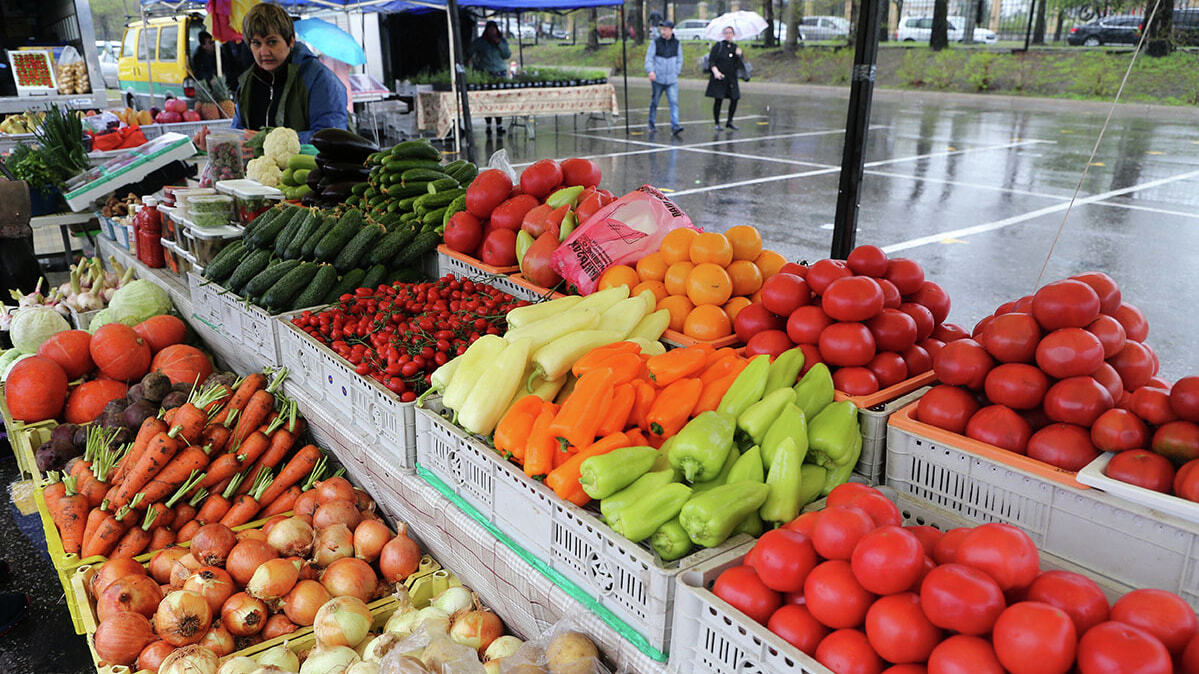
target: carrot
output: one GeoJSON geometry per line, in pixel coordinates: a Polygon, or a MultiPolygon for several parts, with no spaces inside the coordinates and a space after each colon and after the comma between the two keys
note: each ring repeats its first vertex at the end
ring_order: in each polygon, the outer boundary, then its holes
{"type": "Polygon", "coordinates": [[[626,427],[636,399],[636,391],[630,383],[625,383],[614,387],[613,396],[609,405],[603,414],[596,430],[596,435],[602,438],[621,431],[626,427]]]}
{"type": "Polygon", "coordinates": [[[238,473],[232,479],[229,486],[221,493],[211,493],[198,510],[195,519],[204,523],[217,522],[222,518],[231,506],[230,499],[237,487],[245,477],[246,473],[238,473]]]}
{"type": "Polygon", "coordinates": [[[222,424],[209,424],[201,434],[200,443],[206,445],[211,446],[214,452],[219,453],[224,450],[232,434],[231,430],[222,424]]]}
{"type": "Polygon", "coordinates": [[[608,435],[582,449],[572,457],[547,475],[545,482],[560,498],[567,499],[579,486],[580,466],[583,461],[593,456],[598,456],[622,447],[630,446],[627,435],[621,431],[608,435]]]}
{"type": "Polygon", "coordinates": [[[293,509],[296,500],[302,492],[302,488],[297,485],[293,485],[268,504],[259,504],[263,507],[257,515],[260,519],[284,513],[293,509]]]}
{"type": "Polygon", "coordinates": [[[152,537],[150,531],[160,511],[149,507],[141,526],[131,527],[120,539],[110,554],[110,558],[132,558],[144,552],[149,545],[152,537]]]}
{"type": "Polygon", "coordinates": [[[553,468],[553,455],[559,444],[549,429],[558,412],[558,406],[552,403],[543,403],[541,410],[530,431],[528,441],[526,445],[523,468],[526,475],[533,476],[548,474],[553,468]]]}
{"type": "Polygon", "coordinates": [[[64,552],[77,554],[81,551],[86,521],[88,517],[88,507],[86,497],[75,491],[75,477],[68,477],[63,480],[65,490],[62,496],[54,500],[55,507],[49,512],[58,529],[64,552]]]}
{"type": "Polygon", "coordinates": [[[173,544],[177,538],[173,528],[164,526],[153,529],[148,549],[152,551],[160,550],[173,544]]]}
{"type": "Polygon", "coordinates": [[[231,439],[235,446],[261,425],[273,409],[275,404],[275,397],[274,393],[286,377],[286,369],[282,369],[278,376],[265,388],[254,392],[241,411],[241,418],[238,420],[231,439]]]}
{"type": "Polygon", "coordinates": [[[139,491],[170,462],[179,449],[179,443],[175,438],[180,429],[176,426],[166,433],[159,433],[150,442],[143,454],[120,485],[109,492],[110,504],[117,509],[130,501],[131,496],[139,491]]]}
{"type": "MultiPolygon", "coordinates": [[[[269,445],[264,453],[260,455],[249,472],[251,484],[265,469],[274,469],[281,463],[293,446],[296,438],[299,434],[287,428],[279,428],[271,435],[269,445]]],[[[293,419],[295,412],[295,404],[292,400],[288,405],[293,419]]],[[[248,491],[245,482],[239,489],[239,493],[244,493],[248,491]]]]}
{"type": "Polygon", "coordinates": [[[190,446],[177,453],[166,466],[145,485],[142,490],[147,504],[163,500],[173,493],[180,485],[194,477],[196,473],[202,471],[207,467],[209,460],[207,453],[201,448],[197,446],[190,446]]]}
{"type": "Polygon", "coordinates": [[[82,543],[82,547],[87,547],[95,532],[100,523],[110,514],[108,501],[105,500],[100,507],[94,508],[89,512],[86,522],[82,543]]]}
{"type": "Polygon", "coordinates": [[[208,496],[208,490],[201,488],[185,502],[180,503],[174,507],[175,511],[175,520],[172,527],[177,531],[197,517],[197,505],[208,496]]]}
{"type": "Polygon", "coordinates": [[[523,397],[510,407],[501,420],[497,424],[494,435],[495,448],[501,455],[515,457],[518,461],[523,458],[528,437],[533,424],[541,410],[543,401],[537,396],[529,394],[523,397]]]}
{"type": "Polygon", "coordinates": [[[111,477],[112,483],[116,484],[122,481],[125,475],[138,461],[152,438],[158,434],[167,432],[169,428],[164,421],[155,417],[148,417],[141,425],[130,449],[119,463],[115,472],[111,477]]]}
{"type": "Polygon", "coordinates": [[[131,521],[129,515],[140,502],[142,497],[139,493],[126,505],[122,507],[114,514],[106,516],[99,524],[88,544],[82,548],[81,557],[90,557],[96,555],[108,555],[117,544],[128,528],[127,523],[131,521]]]}
{"type": "Polygon", "coordinates": [[[234,392],[224,407],[213,419],[213,423],[224,423],[225,419],[235,411],[239,412],[247,404],[254,393],[264,388],[267,384],[266,374],[261,373],[253,373],[248,375],[235,385],[234,392]]]}
{"type": "MultiPolygon", "coordinates": [[[[273,515],[293,510],[296,503],[300,496],[314,488],[321,479],[327,467],[327,458],[322,455],[302,484],[297,484],[290,487],[272,501],[260,500],[260,504],[263,512],[269,512],[273,515]],[[298,488],[298,492],[293,492],[293,487],[298,488]],[[294,501],[290,495],[295,494],[294,501]]],[[[271,516],[264,513],[263,517],[271,516]]]]}
{"type": "Polygon", "coordinates": [[[655,400],[646,417],[651,433],[663,438],[668,438],[679,432],[688,420],[702,393],[702,385],[698,378],[684,378],[676,381],[662,390],[655,400]]]}
{"type": "Polygon", "coordinates": [[[156,513],[152,528],[153,529],[168,527],[173,524],[175,517],[175,512],[163,502],[157,502],[148,507],[146,512],[155,511],[156,513]]]}
{"type": "Polygon", "coordinates": [[[236,452],[227,452],[217,457],[209,466],[206,476],[199,484],[199,487],[209,489],[217,485],[221,482],[231,477],[242,469],[242,463],[238,461],[236,452]]]}
{"type": "Polygon", "coordinates": [[[706,365],[707,359],[707,354],[704,350],[697,347],[688,347],[679,349],[674,349],[648,359],[646,366],[655,385],[661,388],[666,387],[680,379],[698,375],[706,365]]]}
{"type": "Polygon", "coordinates": [[[182,544],[188,542],[205,523],[198,519],[194,519],[180,528],[176,535],[176,543],[182,544]]]}
{"type": "Polygon", "coordinates": [[[50,505],[61,498],[65,492],[65,485],[61,482],[58,471],[50,471],[45,475],[49,481],[47,485],[43,488],[43,497],[46,503],[48,510],[54,506],[50,505]]]}
{"type": "Polygon", "coordinates": [[[249,493],[239,496],[220,522],[230,528],[244,524],[252,520],[255,515],[260,509],[260,503],[259,499],[264,491],[269,487],[273,479],[270,470],[262,474],[249,493]]]}
{"type": "Polygon", "coordinates": [[[172,427],[175,425],[174,420],[177,414],[179,408],[175,407],[165,411],[162,416],[163,420],[168,426],[172,427]]]}
{"type": "Polygon", "coordinates": [[[613,397],[613,370],[602,367],[590,371],[581,376],[573,393],[563,404],[548,430],[553,437],[562,439],[566,445],[581,447],[589,445],[594,441],[604,408],[609,405],[613,397]]]}
{"type": "Polygon", "coordinates": [[[258,460],[271,444],[271,438],[266,434],[259,430],[255,430],[238,446],[233,449],[236,454],[239,464],[243,466],[252,465],[258,460]]]}
{"type": "Polygon", "coordinates": [[[260,495],[259,502],[264,503],[271,503],[290,487],[308,476],[322,457],[322,453],[319,447],[309,444],[297,451],[290,461],[282,467],[274,480],[260,495]]]}

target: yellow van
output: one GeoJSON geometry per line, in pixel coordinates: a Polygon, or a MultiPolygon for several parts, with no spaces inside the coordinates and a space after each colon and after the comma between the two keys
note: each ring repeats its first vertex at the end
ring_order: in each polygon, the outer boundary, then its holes
{"type": "Polygon", "coordinates": [[[199,33],[204,30],[203,16],[193,14],[149,19],[147,23],[137,21],[127,25],[120,51],[118,70],[119,88],[128,107],[147,108],[170,95],[191,102],[195,94],[195,82],[189,66],[189,58],[199,44],[199,33]]]}

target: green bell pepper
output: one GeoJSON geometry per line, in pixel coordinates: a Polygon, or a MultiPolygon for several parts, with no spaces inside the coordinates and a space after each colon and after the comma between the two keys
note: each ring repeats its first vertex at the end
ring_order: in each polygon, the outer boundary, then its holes
{"type": "Polygon", "coordinates": [[[805,414],[794,403],[788,403],[780,414],[767,431],[761,446],[762,450],[761,455],[764,468],[768,471],[772,464],[773,458],[779,445],[783,439],[789,437],[793,439],[800,452],[801,464],[808,451],[808,431],[805,414]]]}
{"type": "Polygon", "coordinates": [[[828,470],[820,494],[826,497],[835,487],[848,481],[853,470],[860,456],[862,440],[859,434],[844,462],[845,463],[835,465],[828,470]]]}
{"type": "Polygon", "coordinates": [[[688,482],[698,482],[712,479],[720,472],[732,447],[735,430],[735,420],[732,416],[715,411],[707,411],[702,413],[687,423],[680,432],[676,435],[669,451],[669,458],[671,465],[682,472],[688,482]]]}
{"type": "Polygon", "coordinates": [[[600,455],[589,457],[580,464],[580,477],[579,482],[584,491],[593,499],[604,499],[622,489],[650,470],[659,457],[658,450],[647,446],[622,447],[600,455]]]}
{"type": "Polygon", "coordinates": [[[801,472],[801,482],[800,497],[801,509],[819,498],[824,490],[826,478],[830,472],[823,467],[812,464],[803,464],[801,472]]]}
{"type": "Polygon", "coordinates": [[[651,545],[657,554],[665,561],[671,561],[679,559],[687,555],[694,546],[686,531],[680,523],[677,516],[658,528],[650,538],[651,545]]]}
{"type": "Polygon", "coordinates": [[[787,523],[797,517],[800,511],[800,492],[802,475],[798,449],[792,438],[785,438],[777,449],[772,466],[767,474],[766,483],[770,488],[769,495],[761,507],[759,513],[762,519],[768,522],[787,523]]]}
{"type": "Polygon", "coordinates": [[[751,405],[759,401],[764,393],[770,366],[769,354],[761,354],[751,359],[749,363],[736,378],[719,403],[717,411],[737,418],[751,405]]]}
{"type": "Polygon", "coordinates": [[[795,404],[804,411],[806,419],[811,420],[827,405],[834,400],[834,387],[832,377],[827,365],[818,362],[809,369],[795,386],[795,404]]]}
{"type": "Polygon", "coordinates": [[[704,547],[715,547],[724,542],[747,515],[758,510],[770,495],[772,488],[760,482],[742,481],[723,485],[695,495],[683,507],[679,514],[679,521],[693,542],[704,547]]]}
{"type": "Polygon", "coordinates": [[[798,346],[784,352],[775,358],[771,364],[765,387],[764,395],[781,388],[791,388],[795,386],[805,361],[804,353],[798,346]]]}
{"type": "Polygon", "coordinates": [[[666,439],[658,450],[658,456],[650,471],[675,470],[670,464],[669,455],[670,447],[673,447],[673,442],[676,436],[672,436],[666,439]]]}
{"type": "Polygon", "coordinates": [[[808,423],[808,438],[812,462],[830,469],[848,464],[852,466],[857,460],[856,453],[860,453],[861,443],[861,432],[858,422],[858,408],[850,401],[846,400],[829,404],[808,423]]]}
{"type": "MultiPolygon", "coordinates": [[[[765,483],[765,473],[761,457],[761,449],[757,446],[753,446],[739,457],[726,479],[729,484],[745,481],[760,483],[765,483]]],[[[764,530],[764,526],[757,509],[745,516],[734,530],[733,534],[745,533],[755,537],[760,536],[764,530]]]]}
{"type": "Polygon", "coordinates": [[[737,427],[751,438],[754,444],[762,444],[767,431],[780,415],[787,404],[793,402],[795,395],[794,390],[789,387],[783,387],[765,395],[761,400],[748,407],[737,419],[737,427]]]}
{"type": "Polygon", "coordinates": [[[677,482],[668,484],[652,491],[637,501],[620,510],[613,528],[633,542],[639,542],[651,536],[660,526],[673,519],[678,515],[686,502],[691,498],[692,492],[690,487],[677,482]]]}
{"type": "Polygon", "coordinates": [[[741,454],[736,447],[732,447],[720,472],[711,480],[695,483],[691,485],[695,492],[707,491],[725,484],[729,482],[728,477],[734,465],[740,458],[741,454]]]}
{"type": "Polygon", "coordinates": [[[675,471],[671,469],[646,473],[640,477],[627,487],[600,501],[600,508],[603,519],[611,526],[617,519],[621,510],[642,499],[651,493],[675,481],[676,477],[675,471]]]}

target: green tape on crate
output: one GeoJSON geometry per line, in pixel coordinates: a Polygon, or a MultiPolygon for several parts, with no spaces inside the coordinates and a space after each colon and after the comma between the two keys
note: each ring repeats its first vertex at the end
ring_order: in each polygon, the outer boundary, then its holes
{"type": "Polygon", "coordinates": [[[667,662],[668,656],[650,645],[642,635],[613,613],[576,584],[549,566],[542,560],[529,552],[499,529],[475,508],[456,494],[439,478],[421,465],[417,463],[417,474],[450,501],[489,531],[498,540],[503,543],[547,578],[595,614],[643,653],[659,662],[667,662]]]}

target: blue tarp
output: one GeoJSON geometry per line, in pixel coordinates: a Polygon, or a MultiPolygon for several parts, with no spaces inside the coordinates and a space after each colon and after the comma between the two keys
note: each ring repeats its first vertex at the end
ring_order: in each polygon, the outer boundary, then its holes
{"type": "MultiPolygon", "coordinates": [[[[389,13],[435,9],[444,9],[447,3],[443,0],[422,0],[418,3],[408,2],[400,0],[275,0],[276,4],[289,8],[355,10],[389,13]]],[[[479,8],[507,12],[530,12],[561,11],[609,6],[618,6],[624,4],[624,0],[462,0],[458,6],[465,8],[479,8]]],[[[156,0],[142,0],[144,4],[156,0]]]]}

